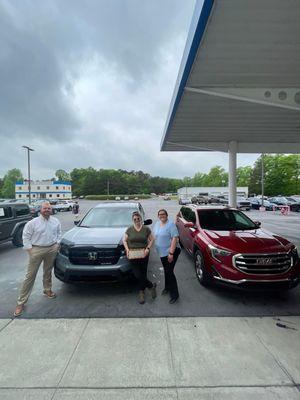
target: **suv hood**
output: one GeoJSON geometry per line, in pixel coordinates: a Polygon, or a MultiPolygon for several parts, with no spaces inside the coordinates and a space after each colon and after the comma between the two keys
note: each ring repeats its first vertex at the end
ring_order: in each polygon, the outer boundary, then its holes
{"type": "Polygon", "coordinates": [[[118,245],[122,239],[126,231],[127,227],[105,228],[94,228],[74,227],[63,235],[63,240],[70,242],[75,245],[118,245]]]}
{"type": "Polygon", "coordinates": [[[256,229],[258,230],[234,231],[219,231],[205,230],[203,231],[211,244],[223,248],[239,253],[269,253],[284,252],[288,250],[290,246],[290,242],[287,240],[263,229],[256,229]]]}

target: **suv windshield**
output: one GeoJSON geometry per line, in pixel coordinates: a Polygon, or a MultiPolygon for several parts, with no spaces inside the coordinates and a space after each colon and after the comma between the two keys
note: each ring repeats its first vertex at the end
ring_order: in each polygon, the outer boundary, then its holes
{"type": "Polygon", "coordinates": [[[86,227],[117,227],[130,226],[132,223],[132,213],[136,210],[132,208],[101,207],[95,208],[90,211],[82,221],[79,226],[86,227]]]}
{"type": "Polygon", "coordinates": [[[253,221],[240,211],[232,210],[198,210],[200,225],[202,229],[215,230],[220,230],[222,231],[227,230],[231,230],[233,231],[238,230],[242,230],[257,229],[257,227],[253,221]]]}

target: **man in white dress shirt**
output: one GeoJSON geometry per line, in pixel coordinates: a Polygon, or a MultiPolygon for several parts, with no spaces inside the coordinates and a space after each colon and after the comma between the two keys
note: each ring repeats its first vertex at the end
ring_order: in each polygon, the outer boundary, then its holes
{"type": "Polygon", "coordinates": [[[41,264],[43,261],[43,279],[44,295],[51,299],[56,297],[55,293],[52,290],[52,273],[53,265],[59,246],[59,242],[61,235],[61,225],[59,220],[51,215],[52,213],[52,208],[49,202],[44,202],[41,207],[40,216],[33,219],[26,224],[23,231],[23,248],[28,252],[29,260],[26,276],[21,288],[17,302],[17,306],[14,313],[15,317],[21,315],[24,309],[24,305],[28,300],[35,281],[36,275],[41,264]]]}

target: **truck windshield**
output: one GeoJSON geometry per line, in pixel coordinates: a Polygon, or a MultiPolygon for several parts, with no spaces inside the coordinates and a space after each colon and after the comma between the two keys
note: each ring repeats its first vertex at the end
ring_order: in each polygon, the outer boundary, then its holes
{"type": "Polygon", "coordinates": [[[90,211],[85,217],[82,221],[79,226],[86,227],[121,227],[130,226],[132,223],[132,212],[136,210],[131,208],[104,207],[99,208],[95,208],[90,211]]]}
{"type": "Polygon", "coordinates": [[[213,230],[222,230],[220,231],[229,230],[233,231],[238,230],[246,230],[257,229],[256,225],[253,221],[240,211],[234,210],[220,210],[216,209],[214,210],[198,210],[200,225],[202,229],[213,230]]]}

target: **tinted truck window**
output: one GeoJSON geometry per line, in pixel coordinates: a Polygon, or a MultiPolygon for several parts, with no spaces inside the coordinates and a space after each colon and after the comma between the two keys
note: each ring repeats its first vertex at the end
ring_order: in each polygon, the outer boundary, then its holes
{"type": "Polygon", "coordinates": [[[28,215],[30,212],[29,207],[26,205],[22,206],[24,205],[17,205],[16,207],[15,205],[16,216],[21,216],[28,215]]]}
{"type": "Polygon", "coordinates": [[[7,206],[8,207],[2,206],[0,208],[0,220],[12,217],[12,211],[11,207],[7,206]]]}

